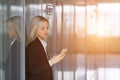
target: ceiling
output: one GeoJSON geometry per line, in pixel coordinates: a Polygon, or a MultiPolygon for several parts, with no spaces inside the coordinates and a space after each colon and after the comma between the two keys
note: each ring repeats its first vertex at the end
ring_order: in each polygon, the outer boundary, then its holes
{"type": "Polygon", "coordinates": [[[120,0],[43,0],[44,4],[45,3],[51,2],[49,3],[53,2],[51,3],[62,4],[62,3],[65,4],[74,4],[78,5],[83,4],[91,4],[104,3],[120,3],[120,0]]]}
{"type": "MultiPolygon", "coordinates": [[[[26,4],[33,4],[46,3],[50,3],[58,5],[65,4],[78,5],[82,5],[91,4],[104,3],[120,3],[120,0],[25,0],[25,5],[26,4]]],[[[23,2],[24,0],[0,0],[0,4],[13,4],[14,5],[23,4],[23,2]]]]}

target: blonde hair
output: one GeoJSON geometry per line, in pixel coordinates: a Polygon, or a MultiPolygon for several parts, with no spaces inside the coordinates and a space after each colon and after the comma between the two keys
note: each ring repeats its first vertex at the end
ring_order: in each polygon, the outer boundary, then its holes
{"type": "Polygon", "coordinates": [[[21,23],[22,25],[21,17],[19,16],[15,16],[8,18],[6,22],[7,26],[8,29],[9,25],[12,25],[10,27],[14,29],[16,32],[16,37],[19,41],[20,37],[20,33],[21,23]]]}
{"type": "Polygon", "coordinates": [[[28,37],[27,44],[28,44],[34,40],[35,40],[35,39],[37,36],[37,32],[39,28],[40,27],[41,27],[43,22],[47,22],[49,26],[49,22],[45,17],[41,16],[35,16],[32,20],[30,25],[30,29],[28,37]]]}

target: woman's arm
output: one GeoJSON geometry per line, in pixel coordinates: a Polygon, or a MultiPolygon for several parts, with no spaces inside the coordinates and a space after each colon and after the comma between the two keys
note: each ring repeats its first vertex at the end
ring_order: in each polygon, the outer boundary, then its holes
{"type": "Polygon", "coordinates": [[[49,62],[51,66],[57,63],[62,60],[65,56],[67,52],[67,49],[64,49],[60,52],[61,53],[53,57],[49,60],[49,62]]]}

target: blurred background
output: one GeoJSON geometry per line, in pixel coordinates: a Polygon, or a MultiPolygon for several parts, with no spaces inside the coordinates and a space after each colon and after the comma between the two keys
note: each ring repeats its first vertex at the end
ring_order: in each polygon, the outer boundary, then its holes
{"type": "Polygon", "coordinates": [[[20,76],[21,80],[25,80],[25,40],[26,36],[28,33],[30,25],[29,25],[31,20],[34,16],[41,15],[45,17],[49,20],[50,24],[49,29],[49,33],[47,41],[48,44],[49,54],[51,57],[58,54],[63,48],[67,48],[68,52],[63,60],[59,63],[53,66],[54,76],[54,80],[120,80],[120,26],[120,0],[0,0],[0,80],[6,80],[4,75],[5,73],[3,68],[3,64],[6,60],[6,58],[8,54],[9,45],[11,40],[8,38],[6,26],[6,19],[12,16],[14,16],[18,15],[22,17],[21,36],[22,38],[21,43],[22,41],[21,48],[21,56],[20,60],[21,72],[20,76]]]}

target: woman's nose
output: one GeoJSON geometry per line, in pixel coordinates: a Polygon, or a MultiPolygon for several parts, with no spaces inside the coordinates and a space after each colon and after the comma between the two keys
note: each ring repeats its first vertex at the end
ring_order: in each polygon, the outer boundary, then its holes
{"type": "Polygon", "coordinates": [[[46,30],[45,33],[48,33],[48,30],[46,30]]]}
{"type": "Polygon", "coordinates": [[[46,27],[45,32],[48,32],[48,29],[46,27]]]}

